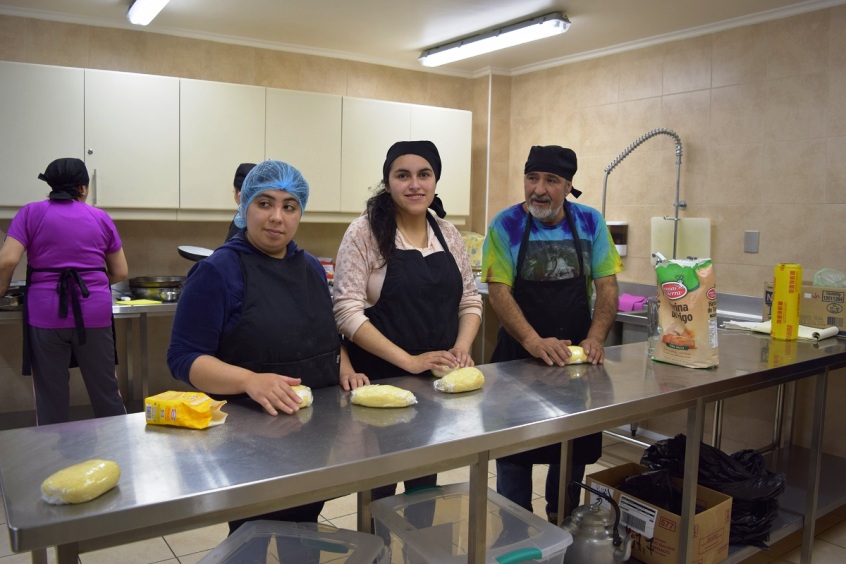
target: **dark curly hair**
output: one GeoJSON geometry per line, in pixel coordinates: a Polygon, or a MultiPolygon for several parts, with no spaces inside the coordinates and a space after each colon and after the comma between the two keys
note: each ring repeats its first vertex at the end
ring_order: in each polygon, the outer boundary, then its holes
{"type": "Polygon", "coordinates": [[[397,227],[394,202],[384,183],[383,183],[374,195],[367,200],[366,210],[372,233],[376,239],[379,251],[383,260],[383,265],[388,263],[396,247],[395,242],[397,227]]]}

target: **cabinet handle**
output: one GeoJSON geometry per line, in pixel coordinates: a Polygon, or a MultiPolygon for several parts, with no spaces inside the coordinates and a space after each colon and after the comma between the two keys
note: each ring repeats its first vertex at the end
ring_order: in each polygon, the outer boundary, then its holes
{"type": "Polygon", "coordinates": [[[87,150],[87,154],[89,155],[93,155],[93,149],[88,148],[90,149],[87,150]]]}

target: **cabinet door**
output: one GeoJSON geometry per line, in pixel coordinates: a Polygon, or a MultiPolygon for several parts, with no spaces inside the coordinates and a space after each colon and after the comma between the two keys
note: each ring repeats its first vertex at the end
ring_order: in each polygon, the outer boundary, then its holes
{"type": "Polygon", "coordinates": [[[267,88],[266,158],[287,162],[300,170],[311,189],[305,212],[338,212],[341,208],[341,150],[342,96],[310,93],[267,88]]]}
{"type": "Polygon", "coordinates": [[[468,111],[434,107],[413,105],[411,109],[411,129],[410,138],[416,140],[430,140],[437,146],[442,162],[442,175],[437,187],[437,194],[442,201],[448,216],[469,216],[470,211],[472,126],[472,113],[468,111]]]}
{"type": "Polygon", "coordinates": [[[180,202],[180,209],[211,210],[235,210],[233,191],[234,173],[241,162],[259,163],[265,158],[265,89],[261,87],[183,79],[180,82],[180,202]]]}
{"type": "Polygon", "coordinates": [[[86,162],[92,178],[92,196],[89,203],[106,208],[142,208],[175,210],[179,204],[179,78],[94,70],[85,70],[85,134],[86,162]]]}
{"type": "Polygon", "coordinates": [[[6,62],[0,62],[0,164],[4,179],[0,183],[0,206],[12,208],[12,215],[24,204],[44,199],[50,190],[47,184],[36,177],[56,158],[76,157],[83,159],[84,153],[84,70],[79,69],[6,62]]]}
{"type": "Polygon", "coordinates": [[[343,104],[343,133],[341,211],[348,212],[360,212],[364,210],[366,200],[372,195],[370,188],[378,185],[381,180],[382,166],[387,152],[391,145],[398,141],[410,139],[410,127],[411,105],[405,104],[345,97],[343,104]]]}

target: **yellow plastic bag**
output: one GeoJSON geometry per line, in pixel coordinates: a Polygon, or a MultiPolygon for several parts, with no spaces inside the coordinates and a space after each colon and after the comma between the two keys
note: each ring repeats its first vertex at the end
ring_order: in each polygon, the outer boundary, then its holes
{"type": "Polygon", "coordinates": [[[145,411],[147,424],[166,425],[198,429],[203,429],[224,423],[227,414],[220,409],[227,402],[214,400],[202,392],[190,392],[166,391],[145,399],[145,411]]]}

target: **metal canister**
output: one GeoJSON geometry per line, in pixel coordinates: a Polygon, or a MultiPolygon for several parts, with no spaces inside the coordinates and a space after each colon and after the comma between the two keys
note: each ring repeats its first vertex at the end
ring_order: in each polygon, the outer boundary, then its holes
{"type": "Polygon", "coordinates": [[[774,286],[771,319],[771,336],[776,339],[787,340],[795,340],[798,335],[802,286],[802,267],[798,264],[778,263],[774,269],[774,286]]]}

